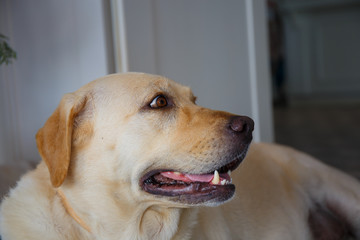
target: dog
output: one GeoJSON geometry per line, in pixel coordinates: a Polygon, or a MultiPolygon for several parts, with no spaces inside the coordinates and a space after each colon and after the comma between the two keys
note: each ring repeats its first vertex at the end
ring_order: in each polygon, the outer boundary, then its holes
{"type": "Polygon", "coordinates": [[[310,156],[290,148],[273,144],[251,143],[254,123],[250,118],[204,108],[196,105],[196,98],[190,89],[164,77],[140,73],[127,73],[106,76],[89,83],[75,92],[64,95],[57,108],[36,135],[37,146],[42,159],[36,169],[26,174],[2,201],[1,208],[0,232],[3,240],[44,239],[54,240],[63,239],[99,240],[124,239],[243,239],[249,240],[360,239],[360,184],[353,178],[316,160],[310,156]]]}

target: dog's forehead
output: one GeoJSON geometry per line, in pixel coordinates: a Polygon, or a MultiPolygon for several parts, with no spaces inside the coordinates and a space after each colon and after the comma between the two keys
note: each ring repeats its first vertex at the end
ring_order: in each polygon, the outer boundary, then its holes
{"type": "Polygon", "coordinates": [[[121,96],[129,98],[135,98],[139,100],[146,99],[151,96],[155,94],[168,94],[174,97],[190,99],[192,102],[195,98],[190,88],[182,85],[170,79],[160,76],[148,74],[140,73],[127,73],[125,74],[113,74],[97,80],[89,84],[88,88],[103,95],[104,94],[114,96],[114,95],[121,96]]]}

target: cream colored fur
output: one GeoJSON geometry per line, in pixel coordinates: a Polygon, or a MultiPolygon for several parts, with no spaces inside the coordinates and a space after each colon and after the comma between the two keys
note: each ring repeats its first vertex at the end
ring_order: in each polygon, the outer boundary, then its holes
{"type": "MultiPolygon", "coordinates": [[[[58,108],[37,135],[38,146],[43,159],[36,169],[26,174],[2,202],[0,216],[0,234],[4,240],[43,239],[79,239],[83,240],[140,239],[204,239],[289,240],[312,239],[308,224],[309,211],[316,204],[330,204],[336,207],[351,224],[355,233],[360,235],[360,185],[355,179],[321,163],[309,156],[289,148],[271,144],[253,143],[245,160],[231,175],[236,188],[236,195],[232,200],[217,207],[190,206],[144,192],[139,186],[139,179],[149,170],[165,166],[183,171],[209,168],[214,160],[197,153],[191,158],[188,153],[188,145],[200,138],[214,138],[212,130],[224,123],[227,114],[204,109],[194,104],[194,97],[189,89],[163,77],[144,74],[130,73],[113,75],[99,79],[64,97],[58,108]],[[143,109],[157,93],[166,93],[177,106],[177,112],[143,109]],[[90,234],[68,214],[57,193],[57,189],[61,189],[75,212],[92,229],[90,234]],[[201,126],[209,121],[209,116],[214,116],[212,128],[201,126]],[[188,131],[187,127],[197,121],[199,125],[188,131]]],[[[210,146],[208,151],[227,152],[227,146],[216,145],[217,150],[210,146]]]]}

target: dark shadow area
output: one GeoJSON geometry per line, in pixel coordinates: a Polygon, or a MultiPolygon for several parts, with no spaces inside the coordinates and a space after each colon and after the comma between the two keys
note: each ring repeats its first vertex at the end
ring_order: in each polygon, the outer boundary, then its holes
{"type": "Polygon", "coordinates": [[[360,20],[360,1],[314,1],[268,0],[269,45],[273,91],[275,138],[275,142],[293,147],[314,156],[324,162],[360,178],[360,70],[359,66],[360,58],[360,31],[357,24],[360,20]]]}
{"type": "Polygon", "coordinates": [[[355,104],[337,105],[305,105],[293,106],[286,108],[275,108],[274,113],[276,142],[288,145],[308,153],[328,164],[334,166],[360,179],[360,104],[355,104]]]}

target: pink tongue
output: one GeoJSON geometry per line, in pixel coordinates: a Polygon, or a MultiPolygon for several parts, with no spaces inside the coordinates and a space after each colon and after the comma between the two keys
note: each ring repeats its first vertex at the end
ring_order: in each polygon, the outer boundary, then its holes
{"type": "Polygon", "coordinates": [[[196,182],[210,182],[213,178],[214,175],[212,174],[205,174],[199,175],[185,174],[185,177],[189,178],[191,181],[196,182]]]}
{"type": "Polygon", "coordinates": [[[193,174],[185,174],[170,172],[161,172],[161,174],[162,176],[176,180],[179,180],[185,182],[210,182],[213,178],[213,174],[203,174],[199,175],[193,174]]]}

